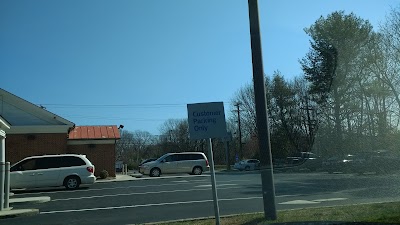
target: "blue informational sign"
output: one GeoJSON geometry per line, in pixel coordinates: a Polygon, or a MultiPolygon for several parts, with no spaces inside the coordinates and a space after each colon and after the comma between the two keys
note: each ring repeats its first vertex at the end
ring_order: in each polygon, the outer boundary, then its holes
{"type": "Polygon", "coordinates": [[[227,136],[226,125],[224,110],[223,102],[213,102],[209,103],[187,104],[188,112],[189,133],[191,141],[192,140],[211,138],[224,138],[227,136]]]}

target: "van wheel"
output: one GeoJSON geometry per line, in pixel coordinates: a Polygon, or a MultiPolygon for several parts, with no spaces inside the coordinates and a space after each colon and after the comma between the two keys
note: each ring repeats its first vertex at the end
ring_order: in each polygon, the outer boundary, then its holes
{"type": "Polygon", "coordinates": [[[201,167],[194,167],[192,173],[194,175],[201,175],[203,171],[201,167]]]}
{"type": "Polygon", "coordinates": [[[79,188],[81,182],[79,177],[75,176],[70,176],[66,178],[65,177],[64,183],[64,187],[65,185],[66,189],[71,190],[79,188]]]}
{"type": "Polygon", "coordinates": [[[151,168],[150,175],[152,177],[159,177],[161,174],[161,172],[159,168],[153,168],[152,170],[151,168]]]}

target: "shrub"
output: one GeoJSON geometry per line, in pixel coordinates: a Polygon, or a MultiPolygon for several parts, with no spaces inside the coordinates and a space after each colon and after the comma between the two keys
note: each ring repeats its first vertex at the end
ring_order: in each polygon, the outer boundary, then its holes
{"type": "Polygon", "coordinates": [[[106,179],[109,175],[108,171],[106,170],[102,170],[100,173],[100,178],[102,179],[106,179]]]}

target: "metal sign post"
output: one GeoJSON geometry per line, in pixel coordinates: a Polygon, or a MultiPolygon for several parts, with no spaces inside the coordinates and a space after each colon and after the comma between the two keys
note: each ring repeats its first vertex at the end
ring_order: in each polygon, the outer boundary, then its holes
{"type": "Polygon", "coordinates": [[[195,140],[206,139],[208,146],[208,156],[210,167],[212,188],[212,192],[214,203],[214,207],[216,224],[219,225],[220,223],[219,207],[218,202],[214,164],[211,138],[226,138],[226,124],[224,111],[223,102],[213,102],[209,103],[187,104],[188,112],[189,134],[191,140],[195,140]]]}
{"type": "Polygon", "coordinates": [[[214,211],[215,215],[216,225],[219,225],[220,223],[220,219],[219,208],[217,192],[216,183],[215,173],[213,156],[212,143],[211,138],[209,138],[208,137],[207,142],[209,153],[209,160],[211,176],[212,191],[214,204],[214,211]]]}

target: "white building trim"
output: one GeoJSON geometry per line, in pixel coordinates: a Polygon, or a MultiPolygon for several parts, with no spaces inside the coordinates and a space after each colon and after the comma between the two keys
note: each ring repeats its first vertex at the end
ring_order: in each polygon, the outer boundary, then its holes
{"type": "Polygon", "coordinates": [[[5,138],[6,136],[6,132],[4,130],[0,129],[0,137],[1,139],[0,140],[5,138]]]}
{"type": "Polygon", "coordinates": [[[73,128],[69,125],[45,125],[41,126],[12,126],[9,131],[6,132],[9,134],[29,134],[48,133],[64,133],[67,135],[70,128],[73,128]]]}
{"type": "Polygon", "coordinates": [[[9,130],[10,128],[10,124],[8,124],[8,123],[3,117],[2,118],[0,114],[0,131],[1,129],[5,129],[9,130]]]}

